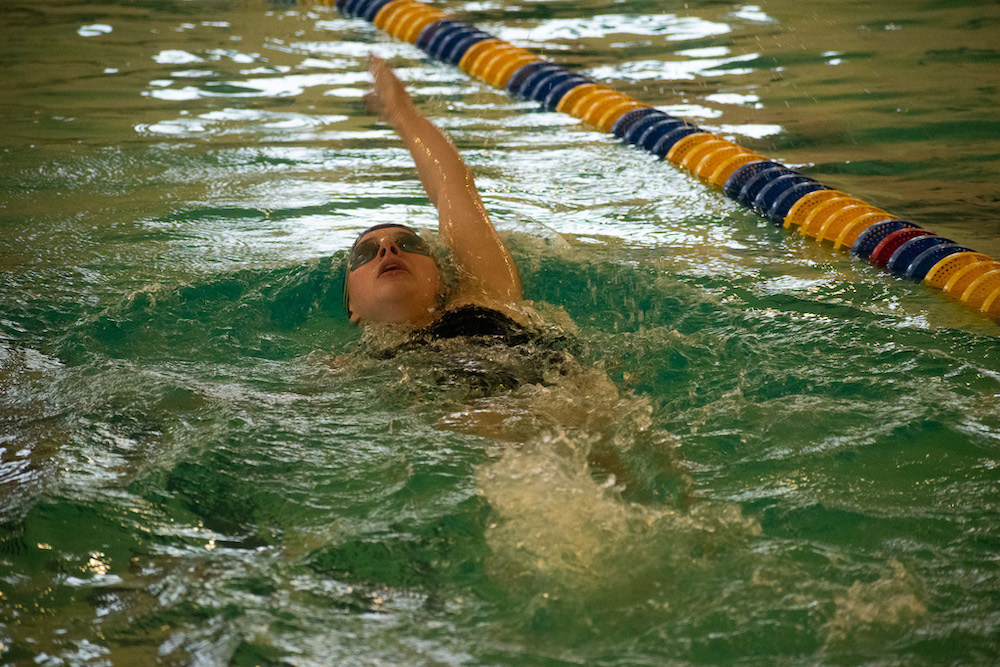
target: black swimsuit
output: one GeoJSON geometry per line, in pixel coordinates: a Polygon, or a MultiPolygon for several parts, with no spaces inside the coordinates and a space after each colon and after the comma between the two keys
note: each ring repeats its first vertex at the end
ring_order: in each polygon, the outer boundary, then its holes
{"type": "Polygon", "coordinates": [[[396,358],[411,352],[419,353],[426,351],[435,356],[427,375],[436,385],[459,388],[472,395],[488,396],[514,389],[525,384],[550,384],[556,375],[565,375],[567,363],[573,358],[566,350],[568,340],[563,334],[530,329],[521,325],[505,314],[493,309],[472,305],[467,305],[447,312],[427,327],[416,332],[403,344],[387,350],[368,350],[368,355],[385,359],[396,358]]]}
{"type": "Polygon", "coordinates": [[[427,340],[438,340],[461,337],[468,337],[476,339],[481,343],[515,345],[527,343],[531,338],[531,333],[507,315],[496,310],[474,305],[468,305],[447,312],[426,328],[416,335],[427,340]]]}

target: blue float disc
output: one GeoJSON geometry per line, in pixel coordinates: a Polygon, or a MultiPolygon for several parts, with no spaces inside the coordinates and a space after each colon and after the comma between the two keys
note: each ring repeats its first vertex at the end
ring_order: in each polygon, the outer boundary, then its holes
{"type": "Polygon", "coordinates": [[[539,69],[552,64],[543,60],[537,60],[528,63],[522,66],[515,71],[508,80],[506,87],[507,91],[519,95],[519,91],[525,80],[533,73],[539,69]]]}
{"type": "Polygon", "coordinates": [[[661,121],[666,120],[678,121],[681,120],[661,111],[657,111],[642,118],[627,128],[623,136],[624,140],[630,144],[638,144],[639,140],[646,131],[653,125],[661,121]]]}
{"type": "Polygon", "coordinates": [[[673,117],[667,116],[649,125],[637,139],[636,145],[646,150],[651,152],[657,143],[662,137],[676,129],[685,125],[685,122],[673,117]]]}
{"type": "Polygon", "coordinates": [[[829,187],[813,180],[809,178],[809,181],[796,184],[786,189],[776,198],[771,206],[766,212],[769,219],[776,225],[781,225],[784,221],[791,209],[801,198],[810,193],[820,190],[829,190],[829,187]]]}
{"type": "Polygon", "coordinates": [[[440,19],[425,26],[421,31],[414,43],[415,46],[426,51],[428,43],[439,31],[457,23],[450,19],[440,19]]]}
{"type": "MultiPolygon", "coordinates": [[[[565,68],[552,63],[543,61],[540,66],[531,70],[519,83],[516,88],[508,87],[510,91],[523,98],[528,99],[527,93],[538,81],[544,77],[555,73],[568,72],[565,68]]],[[[514,73],[516,74],[521,68],[514,73]]]]}
{"type": "Polygon", "coordinates": [[[437,58],[442,46],[444,42],[458,35],[466,35],[474,29],[469,25],[460,21],[437,21],[436,23],[440,24],[433,34],[428,37],[423,49],[428,53],[437,58]]]}
{"type": "Polygon", "coordinates": [[[612,125],[611,132],[616,138],[622,139],[629,127],[643,118],[652,114],[663,113],[652,107],[640,107],[631,110],[621,115],[612,125]]]}
{"type": "Polygon", "coordinates": [[[473,45],[493,37],[489,34],[479,30],[475,30],[471,32],[458,35],[452,38],[446,38],[442,40],[439,49],[441,59],[448,64],[454,65],[458,65],[462,58],[473,45]]]}
{"type": "Polygon", "coordinates": [[[697,127],[682,121],[679,125],[659,138],[655,145],[649,150],[662,159],[678,141],[687,136],[704,131],[697,127]]]}
{"type": "Polygon", "coordinates": [[[906,228],[916,228],[919,226],[910,222],[901,220],[892,219],[888,219],[873,224],[861,233],[856,240],[851,249],[851,254],[865,259],[869,258],[870,254],[883,239],[891,233],[906,228]]]}
{"type": "Polygon", "coordinates": [[[366,6],[362,7],[363,2],[357,3],[357,16],[371,22],[382,8],[393,0],[371,0],[366,6]]]}
{"type": "Polygon", "coordinates": [[[524,97],[541,102],[545,99],[554,86],[573,77],[579,75],[575,75],[562,67],[557,70],[539,70],[538,76],[533,77],[522,86],[522,93],[524,97]]]}
{"type": "Polygon", "coordinates": [[[359,16],[363,8],[371,0],[337,0],[335,6],[343,15],[354,17],[359,16]]]}
{"type": "Polygon", "coordinates": [[[555,110],[562,98],[577,86],[589,83],[594,83],[592,79],[578,75],[573,75],[569,78],[565,79],[553,86],[550,89],[542,101],[545,108],[550,111],[555,110]]]}
{"type": "Polygon", "coordinates": [[[443,59],[444,54],[449,52],[456,44],[464,38],[477,32],[474,28],[466,24],[456,22],[456,23],[445,27],[437,32],[429,41],[426,48],[427,52],[436,58],[443,59]]]}
{"type": "Polygon", "coordinates": [[[764,160],[756,160],[743,165],[736,169],[729,177],[723,187],[724,194],[731,199],[737,199],[744,185],[759,172],[765,169],[777,166],[783,166],[776,162],[764,160]]]}
{"type": "Polygon", "coordinates": [[[754,198],[751,204],[754,209],[762,214],[768,212],[780,195],[791,188],[802,183],[815,182],[815,180],[798,173],[785,173],[767,182],[760,190],[754,198]]]}
{"type": "Polygon", "coordinates": [[[757,170],[745,183],[736,198],[737,202],[748,208],[752,208],[754,201],[763,188],[773,181],[785,175],[800,175],[795,171],[783,165],[778,165],[757,170]]]}
{"type": "Polygon", "coordinates": [[[935,246],[946,244],[955,244],[951,240],[937,236],[922,236],[907,241],[899,246],[892,254],[886,265],[886,270],[898,275],[905,275],[911,263],[924,251],[935,246]]]}
{"type": "MultiPolygon", "coordinates": [[[[915,257],[905,271],[905,277],[919,282],[923,280],[933,267],[947,256],[961,252],[972,252],[970,248],[953,243],[945,243],[929,247],[915,257]]],[[[941,238],[939,237],[925,237],[929,238],[941,238]]]]}

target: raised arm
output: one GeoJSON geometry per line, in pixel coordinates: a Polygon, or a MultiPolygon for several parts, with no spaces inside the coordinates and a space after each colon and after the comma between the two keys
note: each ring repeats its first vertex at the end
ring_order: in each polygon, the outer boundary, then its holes
{"type": "Polygon", "coordinates": [[[450,247],[459,267],[460,281],[452,300],[457,303],[476,303],[496,307],[511,306],[522,300],[523,294],[517,267],[490,220],[475,186],[472,174],[449,139],[417,110],[402,84],[385,61],[373,55],[370,60],[374,84],[371,100],[384,119],[390,123],[412,155],[423,186],[430,200],[438,208],[440,233],[450,247]]]}

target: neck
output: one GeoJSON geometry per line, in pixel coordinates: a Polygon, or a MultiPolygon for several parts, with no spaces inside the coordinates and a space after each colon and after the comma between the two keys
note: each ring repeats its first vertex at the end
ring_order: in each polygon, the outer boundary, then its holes
{"type": "Polygon", "coordinates": [[[378,321],[363,321],[359,323],[365,326],[378,325],[385,325],[406,326],[416,329],[424,328],[436,320],[439,314],[437,308],[428,308],[416,307],[410,302],[404,302],[395,307],[386,304],[380,313],[378,321]]]}

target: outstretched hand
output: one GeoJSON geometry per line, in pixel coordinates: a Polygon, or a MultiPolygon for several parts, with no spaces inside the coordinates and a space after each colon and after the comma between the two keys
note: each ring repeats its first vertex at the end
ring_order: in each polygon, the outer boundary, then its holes
{"type": "Polygon", "coordinates": [[[377,113],[383,118],[391,119],[397,113],[407,111],[413,107],[412,100],[386,60],[370,53],[369,57],[370,61],[369,68],[374,80],[372,91],[366,96],[366,104],[369,111],[377,113]]]}

